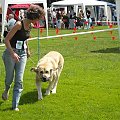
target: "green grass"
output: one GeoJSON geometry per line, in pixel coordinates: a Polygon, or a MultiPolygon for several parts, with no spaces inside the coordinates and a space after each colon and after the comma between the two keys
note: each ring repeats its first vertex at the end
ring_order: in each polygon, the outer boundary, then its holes
{"type": "MultiPolygon", "coordinates": [[[[65,61],[64,68],[60,77],[60,78],[57,90],[57,94],[48,96],[44,96],[44,98],[41,102],[37,100],[37,92],[35,84],[35,74],[30,72],[30,68],[36,65],[38,60],[38,44],[37,40],[29,41],[29,44],[31,52],[31,58],[28,60],[24,76],[24,89],[21,98],[19,107],[21,111],[17,112],[10,110],[11,106],[12,96],[12,91],[13,85],[11,89],[9,100],[4,102],[1,98],[0,101],[0,120],[39,120],[98,120],[120,120],[120,52],[119,48],[120,44],[118,37],[118,32],[113,30],[113,33],[105,32],[84,35],[70,36],[61,38],[45,39],[40,41],[40,57],[41,57],[50,51],[53,50],[60,52],[64,57],[65,61]],[[112,40],[112,36],[116,36],[116,40],[112,40]],[[74,37],[79,37],[76,41],[74,37]],[[94,36],[96,36],[96,40],[93,39],[94,36]]],[[[1,89],[0,90],[0,94],[2,94],[4,87],[4,80],[5,74],[2,59],[0,59],[0,85],[1,89]]],[[[60,34],[67,33],[71,33],[73,30],[61,30],[60,34]]],[[[32,37],[37,35],[36,29],[32,31],[32,37]]],[[[0,53],[1,57],[4,50],[4,47],[0,47],[0,53]]],[[[54,35],[56,30],[51,29],[49,34],[54,35]]],[[[45,89],[48,83],[43,83],[43,92],[45,89]]],[[[99,27],[95,29],[102,29],[105,27],[99,27]]]]}

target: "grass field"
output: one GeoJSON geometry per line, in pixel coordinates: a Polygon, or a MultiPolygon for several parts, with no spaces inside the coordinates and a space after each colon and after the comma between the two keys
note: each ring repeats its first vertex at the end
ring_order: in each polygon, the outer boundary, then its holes
{"type": "MultiPolygon", "coordinates": [[[[4,102],[0,97],[0,120],[60,120],[120,120],[120,52],[119,48],[120,46],[120,42],[118,38],[118,31],[113,31],[112,33],[108,32],[104,32],[91,34],[72,36],[67,37],[50,39],[40,40],[40,57],[41,57],[50,51],[54,50],[60,52],[64,57],[65,61],[64,68],[60,77],[57,90],[57,94],[52,94],[49,96],[44,96],[42,101],[37,101],[37,92],[35,84],[35,74],[30,72],[30,67],[36,66],[38,59],[38,40],[29,41],[29,43],[31,54],[31,58],[28,60],[24,76],[24,89],[21,98],[19,107],[21,111],[17,112],[11,110],[12,92],[12,88],[10,92],[9,100],[4,102]]],[[[4,89],[4,78],[5,74],[2,59],[0,59],[0,96],[4,89]]],[[[61,33],[68,33],[72,32],[72,30],[62,30],[61,33]]],[[[2,52],[4,51],[5,47],[0,47],[0,56],[2,56],[2,52]]],[[[56,34],[54,29],[50,30],[50,35],[56,34]]],[[[36,30],[33,30],[32,37],[36,36],[37,34],[36,30]]],[[[43,93],[47,85],[47,83],[43,83],[43,93]]],[[[103,29],[101,26],[99,29],[103,29]]]]}

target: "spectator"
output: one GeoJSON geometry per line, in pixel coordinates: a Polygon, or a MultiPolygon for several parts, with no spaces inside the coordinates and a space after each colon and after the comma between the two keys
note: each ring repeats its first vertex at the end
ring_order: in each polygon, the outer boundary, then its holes
{"type": "Polygon", "coordinates": [[[86,9],[86,29],[89,29],[91,27],[92,21],[91,16],[91,12],[87,7],[86,9]]]}
{"type": "Polygon", "coordinates": [[[89,20],[91,13],[91,12],[87,7],[86,9],[86,15],[89,20]]]}
{"type": "Polygon", "coordinates": [[[56,26],[56,20],[57,22],[56,15],[56,11],[57,10],[53,9],[53,14],[52,12],[53,16],[52,20],[53,19],[52,21],[53,23],[53,28],[57,27],[56,26]]]}
{"type": "Polygon", "coordinates": [[[16,21],[14,18],[14,15],[13,14],[9,14],[8,19],[8,31],[10,31],[13,27],[15,25],[16,21]]]}
{"type": "Polygon", "coordinates": [[[25,15],[25,12],[22,8],[19,12],[19,16],[20,20],[24,19],[25,15]]]}
{"type": "Polygon", "coordinates": [[[76,29],[77,27],[78,29],[79,23],[79,18],[77,17],[75,12],[74,11],[74,16],[73,17],[76,29]]]}
{"type": "Polygon", "coordinates": [[[72,17],[72,13],[70,16],[69,23],[69,29],[73,29],[75,27],[74,18],[72,17]]]}
{"type": "Polygon", "coordinates": [[[7,19],[5,19],[5,23],[4,30],[4,36],[3,34],[4,38],[7,36],[8,32],[8,26],[7,19]]]}
{"type": "Polygon", "coordinates": [[[63,21],[66,29],[67,28],[68,30],[69,26],[69,19],[68,15],[64,14],[63,17],[63,21]]]}
{"type": "Polygon", "coordinates": [[[74,15],[74,8],[72,7],[71,6],[70,15],[72,15],[73,18],[74,15]]]}
{"type": "Polygon", "coordinates": [[[56,18],[57,18],[56,27],[60,29],[61,27],[61,16],[60,11],[57,11],[56,18]]]}
{"type": "Polygon", "coordinates": [[[85,19],[84,15],[83,10],[80,10],[79,16],[80,20],[80,29],[82,27],[84,30],[84,25],[85,19]]]}

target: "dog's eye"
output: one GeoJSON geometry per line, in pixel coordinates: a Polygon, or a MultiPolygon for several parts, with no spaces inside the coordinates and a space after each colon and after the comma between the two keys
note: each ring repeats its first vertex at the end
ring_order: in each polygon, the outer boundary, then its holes
{"type": "Polygon", "coordinates": [[[40,74],[43,74],[43,71],[40,71],[40,74]]]}
{"type": "Polygon", "coordinates": [[[49,71],[45,71],[45,73],[49,73],[49,71]]]}

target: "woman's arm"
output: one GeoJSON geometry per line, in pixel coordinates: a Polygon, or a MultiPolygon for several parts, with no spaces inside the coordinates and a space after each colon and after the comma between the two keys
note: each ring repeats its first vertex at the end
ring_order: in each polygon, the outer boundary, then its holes
{"type": "Polygon", "coordinates": [[[5,39],[5,43],[6,47],[9,51],[11,55],[11,56],[17,63],[19,61],[19,57],[13,50],[10,44],[10,41],[17,31],[21,29],[21,23],[19,20],[15,25],[10,31],[7,35],[5,39]]]}

